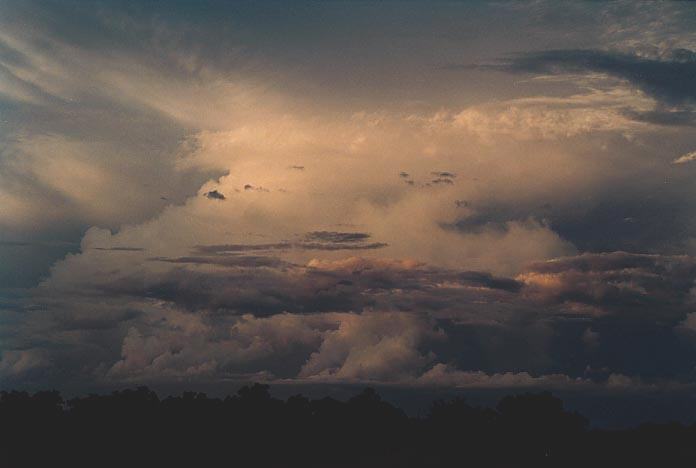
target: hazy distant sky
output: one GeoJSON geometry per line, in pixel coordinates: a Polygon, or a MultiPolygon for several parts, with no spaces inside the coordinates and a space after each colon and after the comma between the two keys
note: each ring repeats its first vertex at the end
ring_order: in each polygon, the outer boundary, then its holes
{"type": "Polygon", "coordinates": [[[0,0],[0,387],[252,380],[274,382],[394,384],[422,388],[559,388],[590,392],[627,392],[692,388],[696,379],[696,4],[687,2],[165,2],[0,0]]]}

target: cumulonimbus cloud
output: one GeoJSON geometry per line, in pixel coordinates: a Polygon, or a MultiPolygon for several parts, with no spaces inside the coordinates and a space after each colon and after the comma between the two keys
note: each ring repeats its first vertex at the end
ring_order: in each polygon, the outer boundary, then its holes
{"type": "MultiPolygon", "coordinates": [[[[650,244],[638,235],[637,253],[621,252],[593,253],[588,231],[605,238],[616,233],[590,215],[605,208],[626,230],[659,225],[675,216],[670,208],[693,199],[692,181],[668,162],[675,154],[663,152],[665,138],[693,138],[677,133],[693,119],[693,54],[675,49],[656,57],[601,49],[532,52],[514,56],[496,69],[536,74],[529,83],[518,82],[519,74],[497,74],[488,69],[436,70],[446,99],[410,102],[426,92],[405,82],[401,98],[354,99],[349,90],[332,90],[331,99],[316,97],[314,77],[302,80],[266,57],[205,50],[206,41],[176,47],[164,26],[110,55],[57,36],[39,24],[25,31],[5,23],[0,34],[3,98],[26,107],[33,130],[15,135],[0,155],[0,226],[26,233],[51,229],[83,233],[82,240],[24,296],[2,302],[0,373],[5,381],[20,382],[25,378],[109,382],[197,379],[213,381],[253,376],[276,382],[348,382],[467,387],[591,387],[597,382],[623,388],[644,379],[688,378],[692,369],[688,336],[692,327],[694,261],[684,253],[691,229],[663,229],[650,244]],[[482,73],[475,80],[505,92],[493,99],[482,87],[456,100],[462,72],[482,73]],[[600,380],[585,369],[608,369],[600,380]],[[632,204],[611,206],[622,195],[632,204]],[[646,221],[630,211],[638,206],[646,221]]],[[[133,18],[106,25],[116,38],[139,21],[133,18]]],[[[379,95],[379,75],[370,73],[371,87],[379,95]]],[[[33,245],[15,234],[13,248],[33,245]]],[[[673,163],[691,161],[689,153],[673,163]]]]}

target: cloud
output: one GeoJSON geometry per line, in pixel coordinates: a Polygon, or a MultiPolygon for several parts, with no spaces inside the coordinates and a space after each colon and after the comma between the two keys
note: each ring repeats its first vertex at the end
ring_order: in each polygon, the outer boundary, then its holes
{"type": "Polygon", "coordinates": [[[8,247],[23,247],[30,246],[33,244],[29,242],[19,241],[2,241],[1,243],[0,241],[0,245],[8,247]]]}
{"type": "Polygon", "coordinates": [[[68,247],[77,245],[79,244],[71,242],[65,241],[28,241],[6,240],[0,240],[0,246],[5,247],[36,247],[34,248],[45,247],[49,248],[54,247],[68,247]]]}
{"type": "Polygon", "coordinates": [[[449,172],[445,171],[442,171],[438,172],[431,172],[431,175],[435,176],[439,179],[451,179],[456,178],[456,174],[449,172]]]}
{"type": "Polygon", "coordinates": [[[319,231],[306,234],[304,240],[292,242],[293,241],[283,241],[275,243],[243,244],[201,245],[195,247],[196,252],[204,254],[221,254],[254,251],[280,251],[296,249],[303,250],[323,250],[328,251],[351,250],[370,250],[383,248],[389,245],[381,242],[363,242],[371,236],[363,233],[343,233],[324,231],[319,231]]]}
{"type": "Polygon", "coordinates": [[[520,290],[523,284],[511,278],[498,278],[486,272],[462,272],[458,277],[466,282],[478,285],[492,289],[498,289],[512,292],[516,292],[520,290]]]}
{"type": "Polygon", "coordinates": [[[515,278],[526,285],[525,293],[542,302],[549,302],[566,306],[571,314],[577,305],[577,312],[591,314],[630,314],[633,318],[659,316],[661,320],[675,320],[683,317],[690,306],[689,295],[696,276],[696,264],[692,257],[637,254],[621,252],[599,254],[585,254],[532,265],[529,269],[515,278]]]}
{"type": "Polygon", "coordinates": [[[441,184],[454,185],[454,181],[450,178],[438,178],[430,181],[430,184],[434,184],[436,185],[441,184]]]}
{"type": "Polygon", "coordinates": [[[365,241],[371,237],[369,233],[353,232],[320,231],[306,233],[305,238],[309,241],[317,241],[333,243],[353,243],[365,241]]]}
{"type": "MultiPolygon", "coordinates": [[[[480,371],[462,371],[445,364],[438,363],[414,381],[414,385],[423,386],[463,388],[468,389],[539,389],[561,391],[626,392],[643,392],[657,390],[657,386],[645,383],[639,378],[617,373],[610,373],[604,380],[593,380],[581,377],[573,377],[563,374],[545,374],[535,376],[527,372],[509,372],[488,374],[480,371]]],[[[662,385],[674,387],[680,387],[679,383],[669,382],[662,385]]]]}
{"type": "Polygon", "coordinates": [[[571,388],[575,386],[587,386],[588,382],[580,378],[575,379],[563,374],[552,374],[533,377],[527,372],[512,372],[489,374],[479,371],[463,371],[455,369],[445,364],[438,363],[418,378],[415,383],[419,385],[465,388],[535,388],[558,389],[571,388]]]}
{"type": "Polygon", "coordinates": [[[646,124],[630,118],[629,111],[641,113],[651,111],[656,107],[652,100],[616,86],[612,89],[605,90],[597,86],[593,86],[588,91],[561,97],[535,97],[517,98],[502,102],[473,106],[462,110],[451,117],[453,126],[471,131],[485,142],[496,142],[496,136],[505,136],[520,140],[551,140],[575,137],[590,133],[609,132],[633,133],[646,130],[646,124]]]}
{"type": "Polygon", "coordinates": [[[599,345],[600,335],[596,332],[591,329],[592,328],[587,328],[582,335],[582,340],[585,345],[590,349],[596,349],[599,345]]]}
{"type": "MultiPolygon", "coordinates": [[[[231,202],[203,208],[180,193],[165,201],[152,199],[146,180],[133,190],[124,190],[106,203],[91,203],[108,195],[67,181],[68,198],[83,200],[75,209],[91,225],[111,227],[147,217],[148,210],[168,210],[150,229],[180,235],[181,241],[171,239],[159,248],[169,252],[152,252],[152,256],[175,258],[186,256],[185,248],[196,243],[211,245],[253,245],[238,233],[271,231],[273,238],[264,244],[280,244],[286,241],[298,244],[291,262],[307,262],[311,251],[338,252],[349,249],[326,243],[295,242],[293,236],[309,230],[326,231],[346,219],[373,234],[376,242],[349,248],[379,251],[390,257],[407,257],[452,266],[472,261],[470,269],[491,269],[497,274],[509,274],[537,255],[546,258],[573,252],[573,247],[543,222],[527,222],[528,216],[516,216],[507,231],[470,233],[464,237],[442,227],[477,214],[472,207],[489,203],[518,204],[521,192],[525,198],[545,197],[557,187],[563,187],[569,204],[596,184],[621,172],[607,167],[611,159],[595,157],[596,167],[580,161],[567,145],[539,150],[532,146],[525,148],[523,162],[516,141],[502,142],[509,137],[529,142],[590,133],[609,112],[629,97],[605,94],[596,99],[516,100],[446,110],[442,114],[418,111],[405,115],[387,110],[378,115],[367,112],[350,114],[343,109],[327,118],[296,105],[292,114],[275,112],[275,95],[259,97],[257,108],[229,106],[217,119],[207,114],[169,154],[167,162],[180,171],[228,173],[200,186],[199,194],[221,193],[231,202]],[[409,174],[430,174],[434,167],[447,169],[431,181],[432,189],[393,179],[395,163],[409,174]],[[201,236],[194,225],[185,226],[182,219],[202,216],[216,228],[201,236]],[[132,196],[149,207],[136,214],[126,213],[122,216],[106,209],[131,210],[134,205],[121,197],[132,196]],[[546,112],[569,112],[569,117],[544,122],[546,112]],[[287,170],[289,161],[307,161],[303,171],[287,170]],[[455,210],[453,200],[471,200],[469,210],[455,210]],[[588,118],[575,108],[582,102],[597,115],[588,118]],[[517,121],[508,110],[516,106],[525,112],[517,121]],[[525,247],[514,251],[509,248],[516,239],[525,247]],[[563,125],[580,127],[563,132],[563,125]],[[554,158],[553,171],[548,164],[549,156],[554,158]],[[236,231],[235,236],[224,236],[225,231],[236,231]],[[437,250],[427,246],[432,243],[443,247],[437,250]],[[185,238],[208,239],[184,242],[185,238]],[[485,119],[501,120],[489,125],[485,119]],[[83,216],[92,209],[95,216],[83,216]],[[428,161],[419,157],[429,153],[428,161]]],[[[135,107],[146,106],[188,127],[210,102],[226,101],[239,84],[214,71],[168,75],[136,55],[134,68],[144,71],[135,80],[117,79],[119,87],[134,88],[126,94],[135,107]],[[134,91],[148,88],[159,79],[178,101],[168,103],[164,92],[160,92],[161,101],[134,91]],[[226,83],[216,87],[216,93],[201,93],[198,82],[226,83]]],[[[46,203],[32,203],[11,193],[3,209],[24,217],[36,210],[35,220],[40,220],[46,203]]],[[[84,51],[67,49],[79,62],[92,60],[84,51]]],[[[607,131],[634,129],[619,122],[607,125],[607,131]]],[[[90,155],[99,153],[99,148],[89,149],[83,159],[91,163],[90,155]]],[[[170,177],[147,177],[167,181],[170,177]]],[[[174,53],[170,60],[182,59],[174,53]]]]}
{"type": "Polygon", "coordinates": [[[644,107],[628,107],[619,111],[627,118],[640,122],[666,126],[693,126],[694,122],[696,99],[694,75],[696,71],[696,56],[692,50],[672,46],[655,54],[635,53],[640,44],[633,43],[630,51],[604,50],[553,50],[520,54],[492,67],[516,73],[524,72],[540,75],[565,75],[571,80],[582,81],[576,75],[600,73],[625,81],[656,100],[652,109],[644,107]]]}
{"type": "Polygon", "coordinates": [[[0,376],[7,378],[14,378],[49,367],[51,363],[43,349],[28,349],[26,350],[7,350],[2,352],[2,359],[0,359],[0,376]]]}
{"type": "Polygon", "coordinates": [[[669,110],[669,108],[665,108],[658,106],[656,110],[644,111],[627,110],[623,113],[632,120],[649,123],[657,125],[672,126],[678,127],[681,126],[689,127],[696,126],[696,111],[686,110],[669,110]]]}
{"type": "Polygon", "coordinates": [[[170,311],[163,322],[153,323],[146,334],[132,327],[123,340],[120,359],[107,370],[104,377],[108,379],[129,380],[146,377],[158,379],[177,377],[216,377],[240,374],[249,370],[251,365],[269,364],[279,352],[291,358],[282,368],[276,365],[274,371],[282,373],[277,378],[295,377],[290,373],[295,369],[300,380],[349,382],[360,379],[389,382],[412,374],[415,366],[426,364],[432,358],[421,354],[416,347],[425,339],[439,339],[438,332],[417,317],[398,313],[330,314],[311,316],[281,314],[266,318],[243,316],[222,329],[210,326],[199,316],[180,314],[170,311]],[[293,356],[294,350],[305,351],[293,356]]]}
{"type": "Polygon", "coordinates": [[[690,152],[683,155],[677,158],[672,161],[673,164],[683,164],[696,160],[696,151],[692,152],[690,152]]]}
{"type": "MultiPolygon", "coordinates": [[[[607,347],[618,339],[610,317],[621,317],[627,328],[651,319],[674,325],[686,316],[693,275],[690,257],[621,253],[579,255],[544,222],[503,212],[497,217],[483,204],[493,196],[504,206],[523,204],[517,191],[505,195],[505,184],[494,181],[477,189],[472,173],[453,161],[441,165],[457,172],[458,187],[404,191],[390,166],[354,155],[341,155],[332,163],[321,157],[301,174],[287,170],[287,163],[271,149],[258,148],[254,131],[242,139],[251,157],[228,162],[230,174],[201,187],[200,194],[218,187],[232,203],[213,204],[200,195],[179,206],[171,206],[146,223],[124,227],[117,232],[94,228],[85,234],[80,251],[57,263],[31,299],[50,314],[30,313],[26,319],[33,333],[21,333],[28,346],[35,345],[37,335],[50,342],[65,342],[68,327],[71,350],[92,350],[82,367],[106,379],[230,378],[254,372],[267,372],[268,378],[342,382],[368,380],[412,382],[438,362],[464,362],[463,368],[488,375],[518,373],[521,365],[531,375],[550,375],[561,372],[575,380],[588,362],[613,362],[607,347]],[[284,348],[248,337],[230,337],[227,331],[244,317],[262,321],[286,314],[294,316],[313,340],[286,338],[284,348]],[[288,193],[235,191],[249,175],[269,187],[288,186],[288,193]],[[325,169],[335,163],[356,171],[372,166],[382,175],[368,181],[325,169]],[[450,223],[479,216],[476,229],[459,229],[450,223]],[[101,249],[142,246],[128,255],[107,255],[101,249]],[[592,348],[582,334],[590,327],[603,338],[592,348]],[[97,327],[71,311],[78,307],[91,312],[97,327]],[[396,336],[380,331],[388,320],[395,324],[396,336]],[[470,206],[455,206],[462,196],[472,200],[470,206]],[[343,230],[335,227],[349,219],[354,228],[343,230]],[[291,365],[283,370],[278,356],[286,356],[291,365]],[[119,309],[136,310],[139,314],[117,315],[119,309]],[[371,340],[359,341],[360,326],[371,340]],[[571,347],[579,357],[565,361],[571,347]],[[169,316],[182,324],[165,325],[169,316]],[[313,179],[311,187],[296,178],[313,179]],[[177,330],[181,327],[194,327],[192,333],[177,330]],[[359,249],[361,257],[345,257],[359,249]],[[93,345],[98,335],[104,344],[93,345]]],[[[235,150],[241,136],[215,133],[203,146],[215,142],[218,153],[195,154],[193,158],[212,157],[223,165],[226,154],[248,154],[235,150]]],[[[315,144],[323,139],[300,122],[284,127],[290,136],[301,133],[315,144]]],[[[85,372],[72,368],[75,357],[55,356],[72,373],[85,372]]],[[[276,150],[308,154],[305,143],[276,150]]],[[[410,173],[429,174],[434,163],[427,161],[410,173]]],[[[390,138],[392,130],[371,128],[380,137],[390,138]]],[[[629,345],[619,356],[637,352],[629,345]]],[[[533,182],[545,184],[543,171],[533,182]]],[[[546,199],[538,194],[530,204],[546,199]]],[[[553,201],[562,204],[562,195],[553,201]]]]}
{"type": "MultiPolygon", "coordinates": [[[[320,341],[323,331],[334,326],[335,317],[306,317],[283,314],[263,319],[244,316],[222,328],[212,326],[203,317],[169,311],[159,323],[151,323],[145,334],[136,328],[130,328],[121,345],[121,358],[107,369],[104,378],[109,380],[164,379],[175,377],[218,378],[242,373],[252,365],[265,364],[278,353],[288,354],[295,348],[316,347],[320,341]]],[[[287,361],[285,373],[290,369],[287,361]]]]}
{"type": "Polygon", "coordinates": [[[262,187],[258,187],[251,184],[245,184],[242,188],[246,191],[253,191],[264,192],[268,192],[269,190],[262,187]]]}
{"type": "Polygon", "coordinates": [[[195,252],[203,254],[220,254],[253,251],[262,251],[285,250],[292,248],[292,244],[288,242],[280,242],[278,243],[244,244],[232,244],[210,245],[199,245],[195,247],[195,252]]]}
{"type": "Polygon", "coordinates": [[[3,168],[3,188],[0,192],[0,197],[8,198],[8,206],[0,212],[0,223],[11,226],[15,229],[22,226],[42,229],[49,224],[64,224],[64,218],[106,225],[126,221],[140,220],[144,215],[153,213],[156,202],[148,195],[147,178],[152,168],[148,168],[138,174],[133,173],[126,160],[120,157],[118,149],[100,142],[87,142],[59,135],[28,136],[11,142],[5,147],[1,163],[3,168]],[[118,174],[110,171],[115,166],[124,166],[118,174]],[[95,154],[110,155],[103,158],[94,157],[95,154]],[[52,210],[46,210],[44,206],[51,206],[52,210]]]}
{"type": "Polygon", "coordinates": [[[542,73],[547,74],[589,72],[605,73],[628,81],[647,93],[666,103],[676,105],[688,105],[696,103],[696,89],[695,85],[696,67],[696,56],[693,51],[678,49],[672,51],[671,56],[658,59],[618,52],[595,50],[569,49],[565,50],[551,50],[529,53],[513,58],[502,65],[503,69],[515,72],[542,73]]]}
{"type": "MultiPolygon", "coordinates": [[[[663,43],[654,54],[625,48],[621,53],[602,50],[626,38],[626,28],[580,36],[564,27],[573,21],[549,5],[495,7],[497,40],[485,41],[467,15],[450,24],[424,11],[416,32],[383,23],[384,29],[331,16],[346,29],[315,30],[327,42],[301,35],[280,45],[246,14],[235,15],[235,28],[221,28],[211,17],[143,9],[139,18],[113,9],[47,15],[19,5],[11,10],[24,21],[3,21],[0,36],[1,88],[6,146],[0,151],[0,226],[7,239],[26,239],[29,247],[59,234],[82,242],[62,251],[36,288],[13,295],[0,319],[4,372],[26,369],[62,381],[212,380],[260,374],[274,381],[361,382],[487,387],[576,386],[587,366],[610,368],[616,380],[690,375],[692,365],[674,334],[688,329],[694,277],[693,260],[685,255],[694,185],[683,171],[675,171],[666,148],[691,146],[692,94],[688,88],[693,57],[681,39],[663,43]],[[431,69],[432,49],[442,50],[444,62],[461,34],[471,34],[464,60],[485,60],[513,50],[536,50],[551,42],[571,51],[521,53],[502,64],[503,70],[537,74],[529,80],[479,67],[455,73],[431,69]],[[358,54],[353,40],[356,29],[381,46],[358,54]],[[608,252],[628,246],[652,254],[608,252]],[[392,46],[396,36],[417,47],[392,46]],[[106,31],[97,37],[84,24],[106,31]]],[[[287,30],[307,31],[316,17],[312,8],[306,18],[290,17],[287,30]]],[[[632,35],[665,38],[649,17],[632,35]]],[[[0,262],[11,275],[26,261],[0,262]]],[[[24,248],[3,248],[3,256],[36,249],[24,248]]],[[[487,6],[471,14],[493,14],[487,6]]]]}
{"type": "Polygon", "coordinates": [[[205,193],[205,196],[210,199],[219,200],[224,200],[226,199],[225,195],[220,192],[216,190],[212,190],[205,193]]]}
{"type": "Polygon", "coordinates": [[[166,257],[155,257],[148,260],[178,264],[187,264],[214,265],[230,267],[247,268],[272,267],[276,268],[293,265],[275,257],[259,255],[219,255],[209,256],[192,256],[168,258],[166,257]]]}
{"type": "Polygon", "coordinates": [[[322,381],[359,381],[364,380],[387,381],[401,380],[410,376],[432,360],[434,356],[421,353],[418,348],[424,340],[440,338],[440,333],[433,329],[433,325],[415,315],[399,313],[365,313],[359,316],[350,316],[341,322],[338,328],[328,333],[318,350],[312,353],[297,376],[302,379],[322,381]]]}
{"type": "MultiPolygon", "coordinates": [[[[656,321],[684,336],[692,306],[692,292],[696,270],[690,257],[643,255],[619,252],[608,254],[586,254],[532,264],[514,278],[497,276],[484,272],[438,268],[412,260],[356,257],[313,260],[304,265],[286,262],[272,255],[238,253],[165,258],[145,257],[139,269],[115,271],[112,265],[63,278],[59,270],[35,292],[33,303],[41,307],[26,311],[24,329],[6,344],[32,346],[48,341],[71,342],[71,347],[54,356],[67,374],[89,370],[96,378],[111,381],[163,380],[183,378],[214,380],[263,372],[269,381],[370,382],[433,386],[587,388],[592,384],[583,381],[586,364],[615,369],[617,359],[640,355],[647,342],[661,347],[653,325],[656,321]],[[627,329],[641,338],[634,345],[626,342],[620,350],[612,347],[627,329]],[[91,348],[90,357],[73,370],[71,352],[82,353],[91,348]],[[576,368],[565,359],[566,353],[572,353],[583,366],[576,368]]],[[[613,373],[635,375],[640,366],[634,367],[616,369],[613,373]]],[[[686,357],[676,360],[669,352],[675,368],[689,367],[686,357]]],[[[671,370],[664,368],[656,376],[664,378],[671,370]]]]}
{"type": "Polygon", "coordinates": [[[46,294],[67,294],[88,297],[95,294],[115,298],[134,298],[162,300],[190,310],[220,310],[230,314],[251,313],[262,316],[289,311],[299,313],[321,313],[335,311],[353,311],[373,307],[390,310],[456,311],[458,302],[479,300],[486,296],[494,296],[518,291],[521,284],[512,279],[496,277],[489,273],[467,271],[463,272],[431,269],[412,261],[374,260],[354,257],[333,261],[312,260],[305,265],[293,264],[273,256],[245,255],[214,255],[166,258],[159,257],[151,258],[149,263],[169,265],[173,268],[143,268],[132,272],[120,271],[116,276],[112,270],[94,270],[83,279],[65,278],[64,282],[45,283],[42,287],[46,294]]]}

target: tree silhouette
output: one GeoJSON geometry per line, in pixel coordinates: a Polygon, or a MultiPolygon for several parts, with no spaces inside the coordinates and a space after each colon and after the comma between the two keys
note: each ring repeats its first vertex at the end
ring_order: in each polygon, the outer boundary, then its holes
{"type": "Polygon", "coordinates": [[[411,417],[384,400],[370,387],[344,402],[331,398],[312,400],[297,394],[284,401],[272,397],[268,385],[252,384],[223,399],[211,398],[204,393],[188,392],[162,399],[147,387],[117,391],[107,395],[93,394],[64,401],[56,390],[31,394],[20,391],[0,392],[0,467],[68,466],[73,467],[115,466],[128,467],[140,466],[336,467],[559,467],[616,466],[696,467],[696,427],[679,424],[649,424],[623,431],[591,430],[585,417],[564,409],[562,401],[549,393],[531,393],[502,397],[495,409],[472,406],[463,398],[434,401],[426,417],[411,417]]]}

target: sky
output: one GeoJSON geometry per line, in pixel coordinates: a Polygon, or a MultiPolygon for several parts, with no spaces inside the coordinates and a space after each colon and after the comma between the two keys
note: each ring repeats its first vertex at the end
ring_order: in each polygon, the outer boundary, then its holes
{"type": "Polygon", "coordinates": [[[0,387],[5,388],[82,388],[171,383],[191,386],[243,381],[334,386],[363,384],[431,391],[446,389],[515,391],[541,388],[587,394],[696,393],[696,18],[696,5],[688,2],[177,2],[0,0],[0,387]]]}

